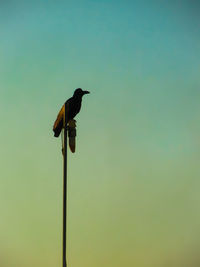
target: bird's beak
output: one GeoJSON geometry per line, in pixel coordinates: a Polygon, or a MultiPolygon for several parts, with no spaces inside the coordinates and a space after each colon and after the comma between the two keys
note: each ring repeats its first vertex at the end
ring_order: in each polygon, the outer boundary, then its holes
{"type": "Polygon", "coordinates": [[[89,94],[91,92],[87,91],[83,91],[83,96],[85,94],[89,94]]]}

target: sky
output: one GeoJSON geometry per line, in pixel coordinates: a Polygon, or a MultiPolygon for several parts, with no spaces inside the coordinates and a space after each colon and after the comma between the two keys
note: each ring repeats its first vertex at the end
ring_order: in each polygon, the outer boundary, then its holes
{"type": "Polygon", "coordinates": [[[0,119],[1,123],[0,140],[0,267],[52,267],[61,266],[62,258],[62,167],[61,140],[53,137],[52,126],[59,110],[67,98],[71,97],[75,89],[80,87],[92,93],[84,96],[81,113],[77,117],[77,129],[76,154],[68,153],[68,219],[67,252],[69,267],[134,267],[198,267],[200,263],[199,251],[200,241],[199,189],[200,127],[200,80],[199,76],[200,40],[199,1],[170,1],[87,0],[67,1],[24,1],[0,0],[0,119]]]}

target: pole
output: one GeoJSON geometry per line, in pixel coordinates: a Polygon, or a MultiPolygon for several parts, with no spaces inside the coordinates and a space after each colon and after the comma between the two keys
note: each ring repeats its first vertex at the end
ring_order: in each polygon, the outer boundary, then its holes
{"type": "Polygon", "coordinates": [[[65,103],[64,116],[64,142],[63,161],[63,267],[67,267],[66,252],[66,243],[67,225],[67,126],[66,105],[65,103]]]}

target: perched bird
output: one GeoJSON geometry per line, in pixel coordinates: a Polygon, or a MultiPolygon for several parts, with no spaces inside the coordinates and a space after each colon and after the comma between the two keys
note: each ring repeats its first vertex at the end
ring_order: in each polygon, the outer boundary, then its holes
{"type": "Polygon", "coordinates": [[[68,99],[62,107],[53,126],[54,135],[55,137],[59,137],[63,127],[64,111],[65,105],[66,103],[66,117],[67,123],[75,117],[79,112],[81,108],[82,99],[83,95],[91,93],[88,91],[84,91],[80,88],[77,88],[74,92],[73,96],[72,97],[68,99]]]}

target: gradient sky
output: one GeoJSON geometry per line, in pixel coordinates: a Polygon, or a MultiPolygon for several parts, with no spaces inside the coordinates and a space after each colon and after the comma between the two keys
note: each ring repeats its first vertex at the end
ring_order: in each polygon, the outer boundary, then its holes
{"type": "Polygon", "coordinates": [[[0,0],[0,118],[1,122],[0,141],[0,213],[0,267],[54,267],[61,266],[62,222],[62,166],[61,141],[53,137],[52,126],[58,112],[64,101],[72,95],[75,88],[79,87],[92,92],[83,98],[82,112],[77,116],[77,153],[69,154],[68,207],[68,259],[70,267],[198,267],[200,263],[199,250],[200,245],[199,182],[200,172],[199,162],[200,156],[200,77],[200,38],[199,1],[129,1],[115,0],[91,1],[87,0],[67,1],[6,1],[0,0]]]}

